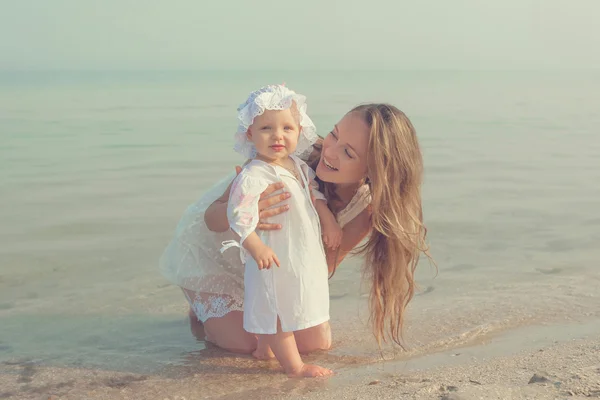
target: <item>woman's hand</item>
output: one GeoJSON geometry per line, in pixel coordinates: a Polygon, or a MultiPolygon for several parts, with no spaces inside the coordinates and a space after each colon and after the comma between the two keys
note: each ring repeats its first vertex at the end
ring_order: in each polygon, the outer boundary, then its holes
{"type": "Polygon", "coordinates": [[[282,228],[280,224],[267,223],[266,219],[283,213],[289,210],[289,205],[285,204],[276,207],[272,207],[290,198],[290,193],[285,192],[273,195],[274,192],[284,188],[284,184],[281,182],[270,184],[261,195],[258,203],[259,213],[259,222],[256,229],[263,230],[278,230],[282,228]]]}
{"type": "MultiPolygon", "coordinates": [[[[276,230],[281,229],[281,225],[268,223],[266,219],[285,212],[289,209],[289,205],[282,205],[275,207],[269,208],[284,201],[290,197],[290,194],[285,192],[275,195],[273,193],[285,187],[281,181],[270,185],[263,192],[260,197],[258,205],[259,209],[259,223],[256,230],[276,230]]],[[[204,221],[210,231],[219,233],[228,231],[230,229],[227,214],[227,210],[231,186],[231,182],[223,195],[214,201],[207,209],[204,215],[204,221]]],[[[240,166],[235,166],[236,174],[238,176],[242,169],[240,166]]]]}

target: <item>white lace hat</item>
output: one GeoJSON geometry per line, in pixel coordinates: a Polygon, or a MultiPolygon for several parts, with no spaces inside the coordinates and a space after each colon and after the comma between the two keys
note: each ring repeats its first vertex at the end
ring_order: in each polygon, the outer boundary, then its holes
{"type": "Polygon", "coordinates": [[[263,114],[265,110],[284,110],[290,108],[294,101],[300,116],[300,124],[301,130],[296,149],[293,154],[304,159],[312,152],[312,146],[318,138],[315,125],[306,113],[306,97],[296,93],[283,85],[268,85],[257,90],[251,93],[246,101],[238,107],[238,117],[239,123],[237,131],[235,135],[235,143],[234,150],[241,154],[247,158],[254,158],[256,155],[256,149],[252,141],[247,138],[247,132],[249,127],[257,116],[263,114]]]}

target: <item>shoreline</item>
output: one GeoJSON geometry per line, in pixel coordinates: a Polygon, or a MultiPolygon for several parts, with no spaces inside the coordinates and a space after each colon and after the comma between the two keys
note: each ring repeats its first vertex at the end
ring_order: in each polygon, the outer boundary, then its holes
{"type": "MultiPolygon", "coordinates": [[[[304,399],[390,399],[432,399],[455,400],[482,399],[577,399],[600,398],[600,339],[596,334],[592,337],[561,341],[545,340],[544,345],[502,356],[497,354],[491,357],[485,356],[505,346],[493,343],[466,348],[464,353],[456,354],[455,349],[447,352],[431,355],[405,363],[404,368],[397,364],[396,369],[389,367],[378,368],[374,366],[365,369],[360,376],[353,376],[351,384],[341,385],[321,392],[313,391],[300,395],[304,399]],[[454,356],[454,361],[442,361],[454,356]],[[462,356],[467,359],[456,362],[462,356]],[[442,360],[438,366],[433,363],[442,360]]],[[[276,399],[291,398],[285,394],[276,399]]],[[[513,332],[511,340],[518,336],[513,332]]]]}
{"type": "MultiPolygon", "coordinates": [[[[247,357],[240,357],[218,351],[211,351],[198,358],[198,352],[189,355],[189,363],[153,374],[142,375],[123,372],[44,366],[37,365],[34,360],[5,362],[0,367],[0,399],[140,399],[151,398],[187,400],[201,398],[246,399],[258,396],[271,398],[342,399],[400,398],[423,399],[511,399],[600,398],[600,319],[592,319],[582,323],[536,325],[523,327],[484,337],[476,344],[464,345],[403,360],[380,361],[364,364],[360,360],[337,368],[335,376],[327,380],[315,379],[290,380],[277,370],[277,365],[269,362],[257,362],[247,357]],[[210,361],[211,373],[204,368],[206,360],[210,361]]],[[[338,357],[325,353],[307,357],[307,362],[317,361],[327,366],[339,363],[338,357]]]]}

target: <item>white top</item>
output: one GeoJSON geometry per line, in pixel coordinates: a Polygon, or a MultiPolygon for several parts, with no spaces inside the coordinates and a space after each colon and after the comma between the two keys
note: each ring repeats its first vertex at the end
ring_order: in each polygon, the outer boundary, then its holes
{"type": "MultiPolygon", "coordinates": [[[[284,190],[291,194],[289,211],[275,218],[273,222],[282,224],[282,229],[277,231],[257,231],[262,241],[274,251],[280,262],[280,267],[274,265],[269,269],[259,270],[256,262],[242,246],[238,250],[245,265],[244,284],[245,288],[244,303],[244,330],[257,334],[273,334],[277,332],[277,318],[279,317],[283,332],[295,331],[312,327],[329,320],[329,304],[328,271],[318,215],[310,197],[311,188],[308,184],[314,175],[308,165],[295,156],[291,156],[302,179],[301,183],[285,168],[258,160],[253,160],[247,165],[233,182],[228,205],[228,218],[232,230],[240,236],[239,243],[243,243],[250,233],[254,232],[259,221],[258,208],[259,196],[269,184],[281,181],[285,186],[284,190]]],[[[232,246],[232,241],[223,242],[225,249],[232,246]]],[[[313,189],[316,196],[323,198],[322,194],[313,189]]]]}

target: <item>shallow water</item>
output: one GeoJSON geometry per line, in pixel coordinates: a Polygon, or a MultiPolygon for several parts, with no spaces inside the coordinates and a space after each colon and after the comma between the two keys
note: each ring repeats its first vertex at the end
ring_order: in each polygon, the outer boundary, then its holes
{"type": "MultiPolygon", "coordinates": [[[[212,371],[214,383],[241,361],[244,372],[239,379],[262,379],[252,363],[230,358],[191,337],[186,320],[186,304],[182,295],[159,275],[156,263],[183,210],[217,179],[242,161],[231,149],[236,107],[249,91],[263,84],[283,81],[308,97],[310,114],[323,136],[351,105],[367,101],[391,101],[407,113],[418,130],[425,159],[424,212],[438,273],[423,260],[417,276],[422,289],[411,304],[407,324],[407,354],[385,348],[384,355],[403,359],[475,343],[490,334],[551,321],[561,324],[592,319],[600,314],[599,242],[600,143],[595,136],[600,125],[600,76],[596,73],[462,73],[458,72],[346,73],[309,72],[207,73],[83,73],[77,74],[1,73],[0,82],[0,361],[33,360],[36,364],[177,375],[187,368],[195,373],[212,371]]],[[[316,360],[340,369],[378,360],[380,353],[368,327],[364,293],[369,289],[360,283],[360,259],[345,262],[331,281],[332,313],[335,347],[328,355],[314,356],[316,360]]]]}

